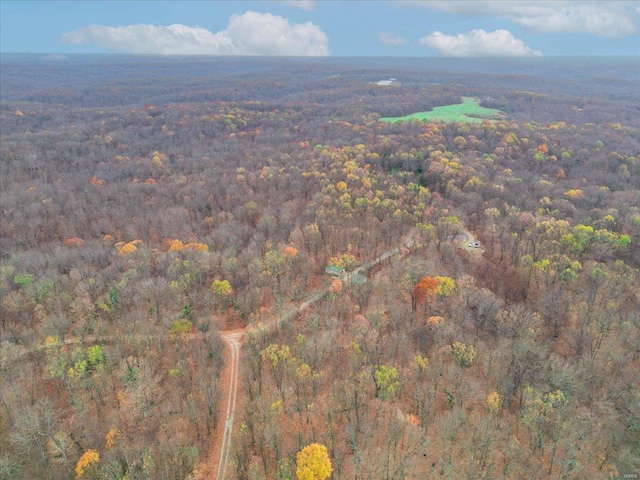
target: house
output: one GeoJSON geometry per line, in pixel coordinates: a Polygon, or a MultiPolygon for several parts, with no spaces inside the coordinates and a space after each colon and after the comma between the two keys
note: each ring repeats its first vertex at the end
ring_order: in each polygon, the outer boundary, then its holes
{"type": "Polygon", "coordinates": [[[398,83],[396,78],[390,78],[387,80],[380,80],[374,83],[377,85],[380,86],[387,86],[394,85],[398,83]]]}
{"type": "Polygon", "coordinates": [[[344,268],[339,267],[335,265],[329,265],[325,268],[325,272],[333,276],[339,277],[343,276],[345,272],[344,268]]]}

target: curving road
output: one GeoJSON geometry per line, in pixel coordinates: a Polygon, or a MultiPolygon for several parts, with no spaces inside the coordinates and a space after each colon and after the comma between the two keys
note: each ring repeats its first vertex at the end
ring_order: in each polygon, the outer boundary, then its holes
{"type": "MultiPolygon", "coordinates": [[[[221,434],[220,451],[217,467],[216,480],[225,480],[229,461],[238,388],[240,351],[241,346],[247,331],[258,327],[248,326],[240,330],[221,331],[220,335],[224,342],[228,345],[231,357],[225,368],[230,370],[221,375],[228,375],[229,381],[229,389],[227,395],[226,414],[224,418],[224,428],[221,434]]],[[[306,300],[290,310],[261,324],[259,328],[269,332],[277,329],[281,323],[291,321],[302,312],[329,294],[330,288],[326,288],[309,296],[306,300]]],[[[383,253],[373,260],[363,265],[350,274],[340,276],[346,287],[351,286],[351,274],[361,274],[390,257],[403,253],[403,248],[410,249],[415,244],[410,238],[403,246],[392,249],[383,253]]],[[[97,337],[92,335],[81,338],[66,338],[62,344],[69,345],[83,342],[90,343],[114,340],[116,336],[97,337]]],[[[18,358],[27,353],[43,349],[45,345],[38,345],[19,353],[18,358]]],[[[475,241],[474,236],[465,230],[466,241],[475,241]]],[[[189,340],[196,338],[198,334],[193,333],[184,337],[189,340]]],[[[214,453],[212,458],[217,458],[214,453]]],[[[147,338],[145,335],[139,338],[147,338]]],[[[482,253],[482,249],[477,249],[482,253]]]]}
{"type": "MultiPolygon", "coordinates": [[[[248,327],[240,330],[221,332],[221,337],[228,345],[231,352],[231,360],[228,364],[230,378],[229,389],[227,396],[227,405],[219,457],[216,480],[224,480],[228,466],[233,429],[234,416],[236,407],[238,380],[238,368],[241,343],[247,330],[256,327],[248,327]]],[[[313,294],[297,307],[277,317],[262,323],[260,328],[267,331],[272,331],[277,328],[280,323],[291,321],[303,311],[329,294],[330,290],[326,288],[320,292],[313,294]]],[[[402,253],[402,248],[395,248],[382,254],[372,261],[356,269],[354,273],[362,273],[392,256],[402,253]]],[[[350,286],[350,274],[346,274],[341,277],[346,286],[350,286]]],[[[406,249],[413,246],[413,242],[409,241],[405,245],[406,249]]]]}
{"type": "MultiPolygon", "coordinates": [[[[247,330],[255,327],[248,327],[240,330],[224,331],[220,332],[221,337],[228,346],[231,353],[230,361],[224,369],[229,369],[229,389],[227,395],[227,404],[217,469],[216,480],[224,480],[228,467],[238,389],[239,366],[240,352],[241,345],[247,330]]],[[[329,294],[330,288],[326,288],[310,296],[296,307],[277,317],[262,323],[260,328],[269,331],[277,329],[279,324],[292,320],[302,312],[329,294]]],[[[390,257],[402,253],[402,248],[395,248],[382,254],[372,261],[356,269],[353,273],[361,274],[390,257]]],[[[94,343],[98,341],[111,341],[119,337],[109,335],[102,337],[91,335],[83,338],[67,338],[62,343],[66,345],[81,343],[94,343]]],[[[47,348],[43,345],[38,345],[19,353],[18,358],[27,353],[47,348]]],[[[350,285],[350,274],[346,274],[341,277],[346,287],[350,285]]],[[[190,340],[198,337],[197,333],[190,333],[185,338],[190,340]]],[[[403,246],[410,248],[414,242],[408,242],[403,246]]],[[[148,338],[142,335],[133,337],[148,338]]]]}

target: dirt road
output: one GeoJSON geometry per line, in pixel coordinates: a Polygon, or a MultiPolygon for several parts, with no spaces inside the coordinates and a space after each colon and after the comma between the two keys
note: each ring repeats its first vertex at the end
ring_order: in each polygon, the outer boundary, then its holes
{"type": "MultiPolygon", "coordinates": [[[[221,337],[229,347],[230,357],[221,376],[223,388],[228,384],[227,391],[226,413],[224,419],[224,428],[214,441],[214,446],[219,445],[219,458],[216,473],[216,480],[225,480],[227,472],[231,447],[235,412],[238,393],[239,361],[241,344],[248,329],[257,327],[246,327],[248,328],[229,331],[220,331],[221,337]]],[[[322,299],[330,292],[327,288],[310,296],[302,303],[277,317],[261,323],[259,328],[263,331],[269,332],[277,329],[281,323],[292,321],[297,315],[322,299]]],[[[401,248],[395,248],[382,254],[374,260],[357,269],[355,273],[360,274],[388,258],[401,252],[401,248]]],[[[344,275],[343,280],[347,281],[348,277],[344,275]]],[[[409,243],[406,247],[410,247],[413,243],[409,243]]]]}
{"type": "Polygon", "coordinates": [[[228,333],[221,332],[221,338],[228,344],[231,355],[228,367],[230,371],[226,413],[218,465],[216,480],[223,480],[226,476],[227,467],[229,463],[229,457],[233,428],[236,405],[238,382],[239,375],[238,370],[240,347],[244,332],[236,332],[228,333]]]}
{"type": "MultiPolygon", "coordinates": [[[[226,364],[221,375],[221,388],[226,391],[226,410],[224,414],[224,428],[214,436],[212,443],[212,452],[209,457],[209,461],[203,465],[198,478],[207,479],[212,478],[215,471],[215,480],[225,480],[228,471],[235,414],[238,395],[239,371],[239,365],[241,346],[249,328],[257,328],[252,326],[243,329],[229,330],[220,332],[221,337],[227,346],[229,353],[226,364]]],[[[261,323],[259,328],[269,332],[277,329],[282,323],[292,321],[302,312],[329,294],[329,287],[312,294],[303,302],[278,316],[261,323]]],[[[82,337],[66,338],[61,344],[68,345],[113,341],[121,337],[113,335],[100,336],[91,335],[82,337]]],[[[354,273],[363,274],[369,269],[388,258],[402,252],[401,248],[395,248],[382,254],[372,261],[358,268],[354,273]]],[[[28,353],[46,348],[43,344],[23,351],[18,357],[28,353]]],[[[197,338],[200,334],[192,333],[185,336],[186,341],[197,338]]],[[[145,339],[149,337],[141,335],[131,335],[131,339],[145,339]]],[[[345,274],[343,278],[345,286],[349,286],[349,275],[345,274]]],[[[410,248],[411,243],[407,243],[405,247],[410,248]]]]}

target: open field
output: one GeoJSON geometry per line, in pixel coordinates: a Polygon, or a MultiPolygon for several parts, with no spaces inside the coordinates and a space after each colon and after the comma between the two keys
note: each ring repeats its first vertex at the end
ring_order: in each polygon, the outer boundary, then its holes
{"type": "Polygon", "coordinates": [[[403,117],[384,117],[379,119],[384,122],[393,122],[417,120],[422,121],[466,122],[475,123],[480,123],[484,120],[498,116],[502,117],[505,114],[499,110],[487,108],[480,106],[476,98],[468,97],[462,97],[462,102],[458,104],[438,107],[434,107],[432,111],[414,113],[403,117]]]}

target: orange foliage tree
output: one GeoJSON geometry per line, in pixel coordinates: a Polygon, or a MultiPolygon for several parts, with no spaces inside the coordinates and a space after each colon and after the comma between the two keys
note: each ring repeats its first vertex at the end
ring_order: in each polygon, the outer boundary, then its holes
{"type": "Polygon", "coordinates": [[[412,304],[412,310],[416,311],[418,305],[422,303],[429,298],[433,298],[436,294],[439,283],[438,278],[426,276],[420,279],[414,287],[411,294],[412,304]]]}
{"type": "Polygon", "coordinates": [[[68,247],[75,247],[83,245],[85,243],[83,239],[79,237],[75,237],[64,240],[64,245],[68,247]]]}
{"type": "Polygon", "coordinates": [[[100,459],[99,453],[95,450],[90,449],[85,452],[80,458],[77,463],[75,470],[76,474],[76,479],[80,479],[84,474],[98,463],[100,459]]]}

